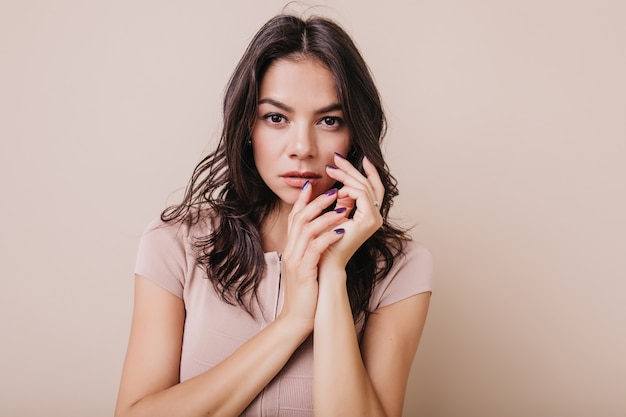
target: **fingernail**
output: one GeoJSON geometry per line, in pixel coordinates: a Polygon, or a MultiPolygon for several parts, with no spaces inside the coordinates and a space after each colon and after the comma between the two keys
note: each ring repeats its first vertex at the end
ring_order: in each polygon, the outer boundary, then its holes
{"type": "Polygon", "coordinates": [[[341,214],[345,212],[346,211],[346,207],[340,207],[334,210],[337,214],[341,214]]]}
{"type": "Polygon", "coordinates": [[[331,196],[337,193],[337,188],[333,188],[329,190],[324,194],[327,196],[331,196]]]}
{"type": "Polygon", "coordinates": [[[326,165],[326,168],[333,169],[337,169],[337,167],[332,165],[326,165]]]}
{"type": "Polygon", "coordinates": [[[337,234],[343,234],[345,231],[345,229],[341,228],[337,228],[339,229],[334,229],[334,232],[337,234]]]}
{"type": "Polygon", "coordinates": [[[334,152],[335,155],[343,159],[346,159],[344,156],[336,152],[334,152]]]}
{"type": "Polygon", "coordinates": [[[302,187],[302,190],[304,190],[308,188],[310,184],[311,183],[307,180],[302,187]]]}

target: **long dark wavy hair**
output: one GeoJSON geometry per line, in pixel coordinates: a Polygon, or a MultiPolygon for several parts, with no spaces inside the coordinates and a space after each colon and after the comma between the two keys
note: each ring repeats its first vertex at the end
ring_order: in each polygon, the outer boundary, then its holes
{"type": "Polygon", "coordinates": [[[271,19],[256,33],[236,68],[228,84],[223,104],[223,127],[218,146],[196,166],[182,202],[163,211],[161,217],[164,222],[184,221],[193,224],[208,218],[213,226],[208,236],[196,236],[194,243],[198,250],[197,261],[225,302],[242,307],[252,315],[252,303],[256,298],[256,290],[265,270],[264,252],[259,228],[278,202],[278,198],[264,183],[256,169],[251,146],[251,135],[257,116],[258,97],[261,80],[270,65],[280,59],[312,58],[325,65],[333,75],[347,125],[351,133],[351,146],[346,159],[362,171],[362,160],[365,155],[377,168],[385,188],[385,195],[380,208],[385,223],[356,252],[347,264],[347,288],[354,320],[368,314],[368,306],[374,284],[389,272],[396,258],[402,251],[404,241],[409,239],[406,232],[389,223],[388,214],[394,197],[398,195],[397,182],[390,173],[381,153],[381,142],[386,132],[386,122],[379,95],[367,65],[349,35],[334,22],[322,17],[311,17],[305,20],[295,16],[283,14],[271,19]]]}

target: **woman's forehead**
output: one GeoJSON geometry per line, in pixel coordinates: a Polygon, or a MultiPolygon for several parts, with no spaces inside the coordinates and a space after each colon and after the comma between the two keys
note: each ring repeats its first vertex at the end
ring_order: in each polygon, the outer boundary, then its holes
{"type": "Polygon", "coordinates": [[[259,97],[261,101],[269,99],[283,103],[288,106],[294,106],[305,102],[312,107],[318,109],[339,104],[339,99],[334,76],[327,67],[315,59],[307,58],[303,59],[280,59],[276,61],[268,68],[263,77],[260,86],[259,97]]]}

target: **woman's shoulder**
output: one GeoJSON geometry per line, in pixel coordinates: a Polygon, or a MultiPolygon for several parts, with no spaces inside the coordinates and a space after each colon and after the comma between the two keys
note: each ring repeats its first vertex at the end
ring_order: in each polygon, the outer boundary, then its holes
{"type": "Polygon", "coordinates": [[[414,240],[404,240],[402,246],[402,251],[399,257],[401,261],[405,263],[409,262],[418,263],[423,266],[432,266],[433,262],[433,257],[431,252],[421,243],[414,240]]]}
{"type": "Polygon", "coordinates": [[[144,235],[154,235],[154,238],[167,238],[182,241],[186,241],[194,238],[206,236],[215,228],[217,220],[216,216],[210,209],[194,209],[183,215],[175,218],[161,215],[153,219],[145,228],[144,235]]]}
{"type": "Polygon", "coordinates": [[[197,242],[206,240],[214,229],[216,222],[213,213],[205,210],[187,214],[178,218],[171,218],[160,216],[154,219],[148,224],[140,238],[139,249],[139,257],[159,257],[176,260],[180,262],[189,257],[195,258],[197,254],[197,242]]]}
{"type": "Polygon", "coordinates": [[[160,216],[149,223],[140,239],[135,268],[135,273],[153,282],[182,299],[185,285],[196,267],[197,248],[196,243],[198,238],[206,238],[210,234],[213,222],[208,212],[194,217],[186,217],[178,219],[165,220],[160,216]]]}
{"type": "Polygon", "coordinates": [[[401,252],[395,257],[393,265],[389,271],[383,279],[376,283],[372,296],[370,307],[374,309],[382,307],[419,293],[432,291],[432,286],[434,267],[434,263],[432,254],[425,246],[418,242],[413,240],[403,240],[401,252]]]}

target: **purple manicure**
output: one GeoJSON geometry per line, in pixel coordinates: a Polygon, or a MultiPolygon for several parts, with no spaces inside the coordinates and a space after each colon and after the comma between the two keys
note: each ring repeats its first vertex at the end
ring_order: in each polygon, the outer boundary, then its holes
{"type": "Polygon", "coordinates": [[[345,212],[347,210],[346,207],[340,207],[334,210],[337,214],[341,214],[345,212]]]}
{"type": "Polygon", "coordinates": [[[310,184],[311,183],[307,180],[302,187],[302,190],[305,190],[310,184]]]}
{"type": "Polygon", "coordinates": [[[334,229],[334,232],[337,234],[343,234],[345,231],[345,229],[341,228],[337,228],[339,229],[334,229]]]}
{"type": "Polygon", "coordinates": [[[333,188],[329,190],[324,194],[327,196],[331,196],[337,193],[337,188],[333,188]]]}
{"type": "Polygon", "coordinates": [[[333,169],[337,169],[337,167],[332,165],[326,165],[326,168],[333,169]]]}

